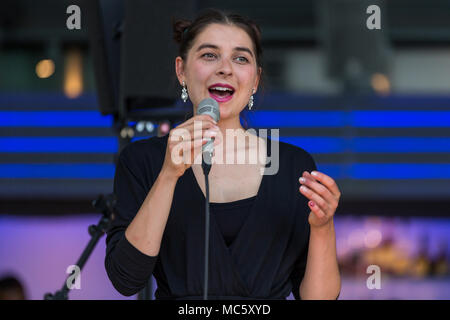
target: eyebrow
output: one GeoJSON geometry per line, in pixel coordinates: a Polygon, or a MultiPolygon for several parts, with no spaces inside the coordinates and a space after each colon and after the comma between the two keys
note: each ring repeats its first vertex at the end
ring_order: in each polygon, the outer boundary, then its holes
{"type": "MultiPolygon", "coordinates": [[[[219,49],[218,46],[212,44],[206,43],[199,46],[196,51],[198,52],[199,51],[205,48],[219,49]]],[[[236,47],[232,50],[237,51],[241,51],[249,53],[253,58],[253,54],[251,50],[246,47],[236,47]]]]}

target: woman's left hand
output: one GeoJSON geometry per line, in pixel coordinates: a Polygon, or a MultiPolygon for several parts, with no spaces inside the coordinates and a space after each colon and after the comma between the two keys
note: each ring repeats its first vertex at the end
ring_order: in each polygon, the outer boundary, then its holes
{"type": "Polygon", "coordinates": [[[309,216],[308,220],[311,226],[319,228],[327,225],[333,222],[333,217],[337,208],[341,194],[337,185],[333,179],[326,174],[316,171],[311,171],[312,175],[305,170],[299,180],[302,185],[299,190],[305,197],[309,199],[308,204],[312,211],[309,216]]]}

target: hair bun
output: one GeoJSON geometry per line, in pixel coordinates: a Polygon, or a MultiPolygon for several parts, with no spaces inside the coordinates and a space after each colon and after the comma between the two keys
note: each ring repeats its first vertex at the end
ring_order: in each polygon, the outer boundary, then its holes
{"type": "Polygon", "coordinates": [[[181,42],[185,32],[188,32],[189,27],[192,25],[192,22],[188,20],[184,19],[180,19],[173,22],[173,38],[179,45],[181,42]]]}

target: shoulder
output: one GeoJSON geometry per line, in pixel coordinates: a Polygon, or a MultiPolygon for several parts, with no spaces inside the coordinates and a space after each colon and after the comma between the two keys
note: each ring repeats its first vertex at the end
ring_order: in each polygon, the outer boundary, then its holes
{"type": "Polygon", "coordinates": [[[307,151],[301,147],[293,144],[281,141],[277,141],[271,140],[271,143],[278,142],[279,146],[280,157],[281,156],[282,156],[288,160],[305,162],[307,163],[314,162],[314,160],[311,154],[307,151]]]}
{"type": "Polygon", "coordinates": [[[160,137],[156,136],[145,139],[135,141],[125,146],[120,153],[119,157],[119,161],[124,162],[130,164],[142,165],[149,162],[161,162],[164,158],[165,152],[167,144],[168,135],[160,137]]]}
{"type": "Polygon", "coordinates": [[[274,143],[278,144],[279,159],[280,165],[287,168],[291,168],[298,172],[308,171],[309,172],[317,169],[315,161],[312,155],[307,151],[301,147],[286,142],[273,140],[271,138],[269,147],[270,147],[272,151],[275,151],[272,145],[274,143]]]}
{"type": "Polygon", "coordinates": [[[168,135],[160,137],[155,136],[145,139],[138,140],[128,144],[123,149],[120,154],[124,156],[124,157],[136,155],[144,155],[150,152],[161,150],[165,150],[167,143],[168,135]]]}

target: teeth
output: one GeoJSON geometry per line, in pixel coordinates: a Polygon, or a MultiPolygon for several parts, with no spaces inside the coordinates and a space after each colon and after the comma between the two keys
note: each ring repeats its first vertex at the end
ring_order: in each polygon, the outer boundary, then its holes
{"type": "Polygon", "coordinates": [[[211,90],[226,91],[232,91],[232,89],[223,87],[212,87],[211,90]]]}

